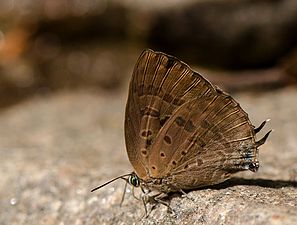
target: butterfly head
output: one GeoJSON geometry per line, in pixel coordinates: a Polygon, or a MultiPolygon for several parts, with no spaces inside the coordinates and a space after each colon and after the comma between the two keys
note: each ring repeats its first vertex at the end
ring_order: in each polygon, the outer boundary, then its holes
{"type": "Polygon", "coordinates": [[[135,187],[139,187],[140,185],[140,179],[134,172],[132,173],[131,173],[127,180],[128,183],[135,187]]]}

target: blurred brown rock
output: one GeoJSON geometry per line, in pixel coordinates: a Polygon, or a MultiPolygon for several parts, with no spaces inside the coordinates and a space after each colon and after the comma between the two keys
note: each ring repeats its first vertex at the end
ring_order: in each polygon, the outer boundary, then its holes
{"type": "Polygon", "coordinates": [[[273,1],[261,0],[257,1],[251,0],[224,0],[220,1],[212,0],[207,1],[197,1],[191,4],[165,11],[155,18],[155,22],[151,30],[149,40],[151,45],[158,49],[183,57],[196,63],[217,67],[224,67],[236,69],[271,66],[279,62],[280,58],[289,53],[293,48],[297,46],[297,1],[293,0],[273,1]]]}
{"type": "Polygon", "coordinates": [[[192,0],[140,1],[118,0],[86,1],[50,0],[35,1],[31,0],[19,5],[14,1],[0,1],[0,107],[13,104],[36,94],[54,92],[58,90],[88,88],[105,91],[118,91],[129,77],[138,54],[146,47],[172,54],[191,64],[198,65],[208,65],[214,67],[224,66],[228,68],[243,68],[248,71],[239,72],[215,71],[215,79],[229,90],[252,90],[260,85],[263,89],[287,86],[294,81],[287,78],[282,67],[275,66],[267,68],[275,63],[288,52],[292,46],[296,46],[296,19],[297,11],[296,0],[270,1],[264,0],[256,1],[248,0],[196,1],[192,0]],[[255,67],[266,67],[265,69],[255,71],[256,76],[251,76],[255,67]],[[238,75],[236,79],[231,78],[234,74],[238,75]],[[272,74],[269,79],[268,73],[272,74]]]}

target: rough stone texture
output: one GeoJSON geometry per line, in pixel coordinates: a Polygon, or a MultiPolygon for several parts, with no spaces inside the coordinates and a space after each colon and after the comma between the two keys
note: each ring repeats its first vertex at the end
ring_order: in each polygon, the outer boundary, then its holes
{"type": "Polygon", "coordinates": [[[125,151],[123,131],[123,124],[126,90],[120,94],[108,96],[102,93],[80,91],[75,93],[63,92],[48,96],[40,96],[6,109],[0,113],[0,224],[134,224],[291,224],[295,224],[297,217],[297,190],[296,186],[297,170],[297,142],[296,138],[297,128],[297,108],[296,104],[297,90],[292,88],[259,94],[243,93],[234,96],[248,112],[252,121],[257,125],[266,118],[272,119],[259,138],[270,128],[275,129],[268,141],[261,149],[260,159],[261,165],[259,172],[255,174],[250,172],[238,174],[238,178],[217,186],[189,192],[188,198],[177,195],[171,197],[171,207],[177,214],[169,214],[165,206],[159,205],[145,219],[142,202],[134,199],[128,187],[124,203],[120,206],[124,185],[122,179],[94,193],[90,193],[91,189],[113,177],[132,171],[125,151]]]}

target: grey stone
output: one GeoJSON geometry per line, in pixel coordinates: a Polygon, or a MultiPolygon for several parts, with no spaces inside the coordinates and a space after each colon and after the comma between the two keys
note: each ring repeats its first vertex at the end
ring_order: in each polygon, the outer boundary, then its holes
{"type": "MultiPolygon", "coordinates": [[[[297,121],[297,89],[289,88],[265,93],[239,93],[235,97],[249,114],[252,121],[256,126],[269,117],[271,120],[259,138],[271,127],[275,130],[260,151],[260,170],[256,173],[247,172],[238,174],[234,179],[219,185],[189,192],[186,197],[174,194],[171,198],[171,207],[177,214],[170,214],[164,205],[157,205],[145,219],[143,203],[134,198],[129,186],[122,207],[120,204],[125,184],[121,179],[93,193],[89,190],[116,176],[133,171],[125,151],[123,125],[126,90],[118,94],[104,94],[90,91],[68,92],[59,92],[52,95],[36,97],[1,111],[0,118],[0,224],[170,224],[296,224],[297,216],[297,195],[296,180],[297,158],[297,121]]],[[[153,207],[149,203],[148,210],[153,207]]],[[[140,190],[135,190],[137,196],[140,190]]]]}

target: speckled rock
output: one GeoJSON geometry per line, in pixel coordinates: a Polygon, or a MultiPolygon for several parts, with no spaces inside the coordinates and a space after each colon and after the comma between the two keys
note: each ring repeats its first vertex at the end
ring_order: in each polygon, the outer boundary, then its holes
{"type": "MultiPolygon", "coordinates": [[[[126,155],[123,132],[123,125],[126,91],[113,95],[89,91],[63,92],[33,98],[0,112],[0,219],[0,224],[78,224],[199,224],[295,224],[297,217],[297,190],[296,185],[297,153],[297,107],[296,103],[297,91],[294,87],[266,93],[239,93],[235,97],[249,114],[253,123],[257,125],[265,119],[270,118],[270,122],[259,138],[271,127],[274,131],[266,144],[261,147],[260,158],[261,167],[258,173],[247,172],[238,174],[237,177],[217,186],[188,192],[187,197],[177,195],[171,196],[171,207],[177,213],[173,214],[168,212],[166,207],[161,205],[156,206],[146,219],[142,202],[133,198],[129,186],[122,207],[120,204],[125,184],[121,179],[94,193],[89,192],[92,188],[114,177],[131,171],[131,166],[126,155]]],[[[148,205],[149,210],[153,205],[148,205]]]]}

